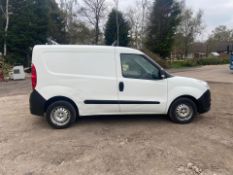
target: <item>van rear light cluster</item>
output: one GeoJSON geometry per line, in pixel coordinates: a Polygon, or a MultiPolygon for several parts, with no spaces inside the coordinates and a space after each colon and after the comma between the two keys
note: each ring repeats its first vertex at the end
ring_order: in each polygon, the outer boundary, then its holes
{"type": "Polygon", "coordinates": [[[33,63],[32,65],[31,74],[31,78],[32,86],[33,90],[34,90],[37,84],[37,76],[36,69],[33,63]]]}

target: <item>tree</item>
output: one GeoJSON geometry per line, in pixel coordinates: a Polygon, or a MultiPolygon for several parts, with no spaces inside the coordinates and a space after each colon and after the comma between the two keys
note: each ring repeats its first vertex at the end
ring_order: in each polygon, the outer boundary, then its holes
{"type": "Polygon", "coordinates": [[[5,14],[4,15],[6,20],[4,32],[4,51],[3,56],[6,57],[7,53],[7,37],[8,33],[9,21],[9,17],[10,19],[9,14],[9,0],[6,0],[5,14]]]}
{"type": "Polygon", "coordinates": [[[67,24],[67,19],[66,14],[67,14],[63,9],[59,8],[58,4],[53,0],[49,0],[48,13],[48,37],[53,40],[60,44],[65,44],[70,43],[70,38],[68,29],[67,24]]]}
{"type": "Polygon", "coordinates": [[[217,41],[221,41],[232,42],[233,40],[233,31],[232,29],[228,29],[226,26],[222,25],[217,27],[212,31],[212,33],[210,37],[212,39],[217,41]]]}
{"type": "Polygon", "coordinates": [[[233,41],[233,31],[232,29],[228,29],[226,26],[222,25],[217,27],[212,31],[212,33],[209,37],[207,41],[207,44],[208,48],[207,52],[216,51],[222,51],[226,50],[228,45],[232,45],[233,41]]]}
{"type": "Polygon", "coordinates": [[[105,33],[105,44],[107,45],[111,45],[115,42],[117,41],[117,26],[116,15],[118,15],[119,31],[119,46],[128,46],[129,42],[129,38],[128,36],[129,30],[129,26],[128,22],[124,19],[123,14],[115,9],[113,9],[111,13],[109,15],[108,20],[106,24],[105,33]]]}
{"type": "Polygon", "coordinates": [[[30,64],[29,61],[31,54],[32,49],[34,45],[39,44],[44,44],[47,42],[48,32],[48,11],[49,1],[45,0],[29,0],[25,1],[11,0],[11,10],[13,14],[11,20],[9,27],[9,33],[8,37],[9,51],[11,55],[11,62],[20,62],[26,64],[30,64]]]}
{"type": "Polygon", "coordinates": [[[149,23],[147,29],[147,37],[146,46],[153,52],[158,54],[163,58],[169,57],[171,52],[174,39],[175,33],[180,22],[180,18],[181,10],[180,3],[179,3],[175,0],[155,0],[154,2],[152,11],[149,19],[149,23]]]}
{"type": "Polygon", "coordinates": [[[3,44],[1,43],[4,43],[4,29],[5,19],[5,14],[4,16],[5,12],[4,8],[5,6],[4,2],[6,1],[0,1],[0,51],[2,55],[3,53],[3,44]]]}
{"type": "Polygon", "coordinates": [[[73,23],[74,19],[75,20],[76,15],[74,14],[74,10],[76,3],[77,5],[77,0],[56,0],[59,2],[60,8],[63,12],[64,14],[64,18],[66,26],[66,28],[69,28],[70,24],[73,23]]]}
{"type": "Polygon", "coordinates": [[[82,22],[77,20],[75,21],[74,22],[70,24],[68,33],[69,39],[69,43],[72,44],[91,44],[92,42],[93,36],[94,38],[93,34],[94,32],[89,29],[84,22],[82,22]]]}
{"type": "Polygon", "coordinates": [[[129,20],[130,29],[129,33],[131,40],[129,41],[131,41],[130,45],[138,49],[144,48],[143,47],[145,36],[145,24],[147,23],[148,19],[149,5],[149,1],[147,0],[137,0],[136,6],[134,7],[130,7],[127,12],[126,15],[128,22],[129,20]]]}
{"type": "Polygon", "coordinates": [[[101,20],[103,19],[106,9],[106,0],[83,0],[83,5],[80,10],[81,13],[87,18],[89,23],[94,27],[95,38],[94,43],[97,44],[99,43],[100,33],[100,28],[101,20]]]}
{"type": "MultiPolygon", "coordinates": [[[[8,62],[13,63],[19,63],[24,64],[30,66],[30,61],[32,49],[36,44],[43,44],[47,43],[47,39],[51,38],[56,41],[64,43],[67,43],[65,26],[64,19],[64,14],[59,8],[55,0],[9,0],[9,14],[11,15],[7,32],[6,36],[4,31],[6,22],[1,20],[0,21],[0,34],[1,32],[0,40],[3,44],[4,39],[7,38],[7,47],[8,51],[6,56],[8,62]]],[[[6,5],[7,0],[2,0],[0,5],[1,9],[6,5]]],[[[4,19],[4,10],[0,10],[1,12],[1,19],[4,19]]],[[[4,51],[5,46],[0,45],[0,52],[4,51]]]]}
{"type": "Polygon", "coordinates": [[[1,30],[2,40],[4,44],[3,45],[3,57],[6,57],[7,53],[7,42],[8,30],[10,17],[9,6],[9,0],[5,0],[4,2],[0,2],[0,5],[1,17],[3,20],[3,22],[1,24],[3,28],[2,29],[4,28],[4,30],[1,30]]]}
{"type": "Polygon", "coordinates": [[[189,9],[184,8],[181,18],[181,22],[178,28],[178,30],[176,36],[176,46],[179,45],[180,45],[182,49],[185,56],[187,56],[190,50],[190,48],[193,43],[197,37],[197,36],[201,34],[204,28],[202,20],[203,16],[203,11],[201,10],[198,11],[196,15],[195,16],[193,10],[188,8],[189,9]]]}

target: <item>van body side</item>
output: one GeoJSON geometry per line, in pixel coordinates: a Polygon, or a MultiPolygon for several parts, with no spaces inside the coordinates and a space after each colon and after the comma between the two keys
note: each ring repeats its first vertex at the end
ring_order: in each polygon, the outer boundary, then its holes
{"type": "MultiPolygon", "coordinates": [[[[33,91],[30,97],[30,109],[32,114],[44,116],[51,105],[57,101],[65,101],[73,106],[78,116],[103,115],[146,114],[169,114],[179,98],[188,101],[182,106],[177,106],[177,110],[183,111],[203,113],[210,110],[211,100],[209,87],[207,83],[199,80],[181,77],[175,77],[169,74],[165,71],[156,63],[142,52],[134,49],[118,47],[98,46],[66,46],[59,45],[55,46],[35,46],[33,50],[32,65],[32,77],[33,91]]],[[[65,114],[70,114],[68,109],[65,114]]]]}

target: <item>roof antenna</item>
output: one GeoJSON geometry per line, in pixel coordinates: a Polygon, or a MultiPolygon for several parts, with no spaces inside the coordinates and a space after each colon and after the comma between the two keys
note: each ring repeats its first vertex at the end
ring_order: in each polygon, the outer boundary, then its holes
{"type": "Polygon", "coordinates": [[[112,44],[112,46],[119,46],[117,44],[117,40],[115,40],[112,44]]]}

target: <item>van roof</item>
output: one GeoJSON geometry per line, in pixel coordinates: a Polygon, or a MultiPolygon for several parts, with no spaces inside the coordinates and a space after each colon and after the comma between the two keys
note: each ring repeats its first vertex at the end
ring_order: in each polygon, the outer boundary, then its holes
{"type": "Polygon", "coordinates": [[[112,49],[112,50],[116,49],[119,51],[117,52],[127,53],[131,53],[142,54],[142,52],[138,50],[132,48],[124,47],[107,46],[103,46],[89,45],[36,45],[33,50],[39,50],[56,49],[60,49],[58,50],[65,49],[84,49],[84,50],[86,49],[94,51],[108,51],[112,49]]]}

